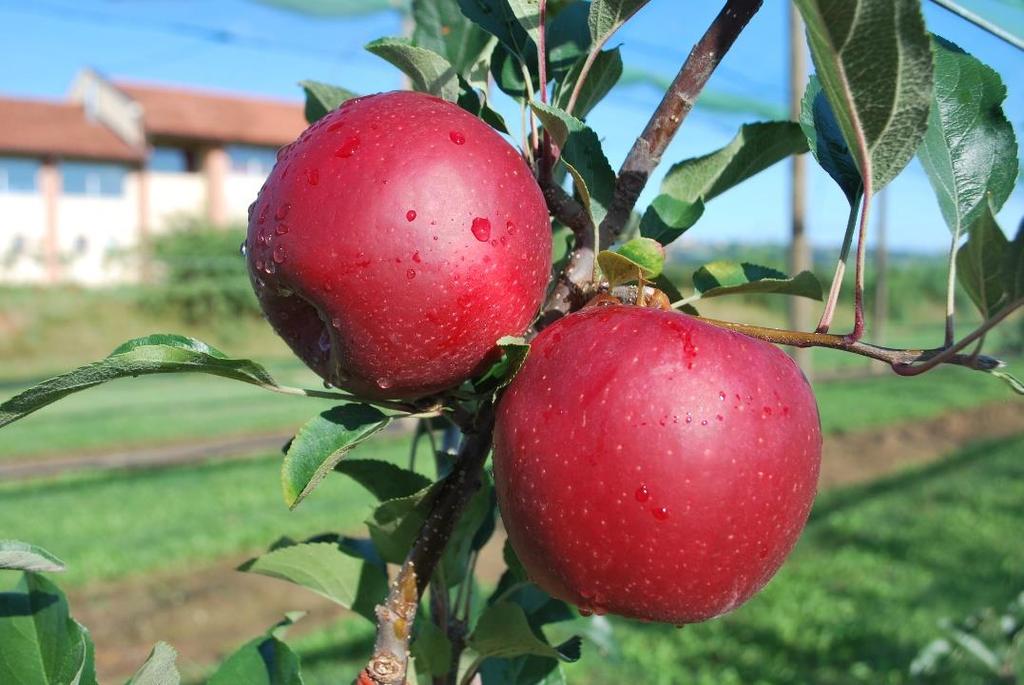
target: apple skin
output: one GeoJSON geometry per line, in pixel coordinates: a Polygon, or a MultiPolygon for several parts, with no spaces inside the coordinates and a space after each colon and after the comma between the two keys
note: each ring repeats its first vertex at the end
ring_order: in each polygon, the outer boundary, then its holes
{"type": "Polygon", "coordinates": [[[484,369],[495,358],[497,338],[521,333],[533,319],[543,297],[551,268],[551,228],[543,195],[519,153],[485,123],[451,103],[417,92],[391,92],[350,100],[318,121],[279,153],[277,163],[250,211],[246,251],[251,281],[267,320],[298,356],[330,384],[368,398],[414,399],[449,389],[484,369]]]}
{"type": "Polygon", "coordinates": [[[501,514],[511,543],[532,580],[551,595],[579,606],[582,612],[609,613],[678,625],[706,620],[737,607],[761,589],[781,566],[805,525],[817,487],[821,449],[820,422],[814,395],[798,367],[776,347],[708,324],[684,314],[624,305],[589,307],[549,326],[533,342],[527,359],[499,403],[495,426],[494,475],[501,514]]]}

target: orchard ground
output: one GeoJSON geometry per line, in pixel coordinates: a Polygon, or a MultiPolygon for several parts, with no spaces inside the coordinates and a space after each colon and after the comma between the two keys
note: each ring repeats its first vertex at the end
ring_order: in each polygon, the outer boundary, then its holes
{"type": "MultiPolygon", "coordinates": [[[[824,493],[795,556],[764,594],[725,619],[677,631],[612,620],[622,651],[566,667],[570,682],[619,682],[643,675],[646,682],[837,682],[905,682],[910,659],[936,634],[935,622],[944,616],[958,616],[984,605],[1001,606],[1023,588],[1021,546],[1010,543],[1024,524],[1021,454],[1024,418],[1002,383],[957,369],[942,369],[911,381],[890,375],[867,375],[866,361],[817,350],[818,394],[826,440],[824,493]]],[[[231,460],[141,472],[83,473],[0,485],[2,536],[32,540],[65,558],[71,569],[59,580],[71,590],[73,612],[95,628],[103,674],[122,675],[133,669],[157,638],[177,644],[193,677],[200,677],[209,664],[288,609],[312,610],[296,634],[307,666],[306,683],[335,682],[352,674],[373,640],[371,626],[345,617],[309,593],[272,580],[232,572],[234,565],[284,534],[298,538],[360,522],[371,499],[339,476],[290,514],[282,504],[278,480],[279,455],[262,452],[231,460]],[[44,510],[69,512],[54,523],[24,513],[44,510]],[[273,599],[254,607],[253,594],[273,599]]],[[[286,435],[325,405],[313,400],[297,400],[204,376],[174,376],[117,382],[50,407],[5,430],[0,459],[8,463],[104,453],[152,445],[191,444],[238,435],[286,435]]],[[[154,330],[184,330],[232,353],[265,362],[279,380],[315,387],[316,379],[287,354],[262,321],[239,318],[217,325],[197,325],[139,312],[131,292],[5,292],[0,296],[0,387],[5,397],[46,376],[104,355],[123,339],[154,330]]],[[[928,344],[941,336],[931,312],[914,311],[888,326],[887,343],[928,344]]],[[[398,436],[360,447],[351,458],[381,458],[403,462],[409,457],[406,438],[398,436]]],[[[726,317],[760,323],[779,323],[779,310],[740,301],[726,317]]],[[[552,634],[585,627],[579,624],[550,627],[552,634]]],[[[496,559],[483,580],[492,582],[500,564],[496,559]]]]}

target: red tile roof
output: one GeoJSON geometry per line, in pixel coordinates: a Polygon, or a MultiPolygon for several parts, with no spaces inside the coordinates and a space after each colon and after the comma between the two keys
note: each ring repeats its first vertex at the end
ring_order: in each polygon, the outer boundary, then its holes
{"type": "Polygon", "coordinates": [[[292,102],[199,91],[190,89],[119,82],[115,82],[115,86],[142,105],[144,127],[148,137],[157,136],[180,139],[273,146],[282,146],[294,140],[306,127],[302,105],[292,102]]]}
{"type": "Polygon", "coordinates": [[[90,121],[80,105],[0,97],[0,152],[36,156],[52,155],[56,156],[125,161],[141,161],[143,152],[126,143],[109,129],[97,122],[90,121]]]}

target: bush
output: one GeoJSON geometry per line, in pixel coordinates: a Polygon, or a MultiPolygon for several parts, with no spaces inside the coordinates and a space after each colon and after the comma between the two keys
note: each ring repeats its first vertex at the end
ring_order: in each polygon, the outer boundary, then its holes
{"type": "Polygon", "coordinates": [[[209,323],[243,316],[250,317],[259,316],[260,311],[248,279],[244,260],[239,255],[239,247],[245,238],[245,229],[241,226],[216,227],[195,218],[182,222],[172,230],[155,238],[152,245],[152,255],[156,277],[155,282],[144,288],[141,303],[145,308],[163,314],[174,314],[191,323],[209,323]]]}

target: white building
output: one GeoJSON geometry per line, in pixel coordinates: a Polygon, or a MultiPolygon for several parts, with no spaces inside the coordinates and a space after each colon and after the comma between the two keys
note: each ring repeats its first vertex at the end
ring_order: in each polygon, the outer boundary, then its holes
{"type": "Polygon", "coordinates": [[[37,284],[71,282],[96,285],[145,278],[146,260],[124,257],[141,252],[151,234],[165,230],[178,215],[204,216],[214,225],[245,221],[247,209],[276,159],[276,149],[292,140],[306,127],[300,104],[175,88],[110,81],[87,69],[74,82],[66,103],[0,97],[0,283],[37,284]]]}

